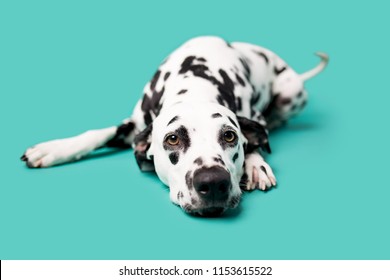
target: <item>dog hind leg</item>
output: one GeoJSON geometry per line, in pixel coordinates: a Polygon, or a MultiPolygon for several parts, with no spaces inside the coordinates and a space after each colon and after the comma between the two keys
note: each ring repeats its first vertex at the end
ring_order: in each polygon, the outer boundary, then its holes
{"type": "Polygon", "coordinates": [[[274,77],[271,89],[271,101],[270,103],[263,113],[267,121],[268,127],[270,130],[278,127],[297,114],[305,107],[307,100],[307,94],[304,88],[304,84],[300,76],[281,59],[277,57],[273,70],[274,77]]]}
{"type": "Polygon", "coordinates": [[[277,56],[274,62],[273,72],[274,77],[271,89],[271,101],[270,103],[263,113],[267,121],[269,130],[275,128],[286,122],[287,120],[301,112],[306,105],[308,96],[304,86],[305,81],[315,76],[323,70],[328,63],[329,59],[327,55],[319,52],[315,54],[321,59],[319,64],[314,68],[302,74],[298,74],[281,59],[277,56]]]}

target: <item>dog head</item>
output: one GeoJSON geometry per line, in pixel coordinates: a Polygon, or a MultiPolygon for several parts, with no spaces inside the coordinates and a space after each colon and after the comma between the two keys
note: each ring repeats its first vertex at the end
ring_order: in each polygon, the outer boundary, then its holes
{"type": "Polygon", "coordinates": [[[234,208],[238,205],[241,196],[240,181],[243,174],[243,168],[246,151],[261,147],[265,150],[269,150],[266,130],[257,123],[247,119],[238,117],[230,110],[218,104],[210,103],[189,104],[179,103],[160,113],[153,123],[137,136],[135,140],[135,151],[138,164],[142,170],[151,170],[153,166],[161,181],[170,187],[170,200],[182,207],[186,212],[206,216],[214,216],[223,213],[226,209],[234,208]]]}

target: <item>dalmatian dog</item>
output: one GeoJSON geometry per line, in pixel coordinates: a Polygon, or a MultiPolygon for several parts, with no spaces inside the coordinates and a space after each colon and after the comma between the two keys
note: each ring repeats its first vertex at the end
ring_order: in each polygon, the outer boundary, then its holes
{"type": "Polygon", "coordinates": [[[235,208],[239,203],[243,190],[266,190],[277,184],[273,171],[262,155],[271,152],[268,137],[268,130],[279,127],[303,109],[307,100],[307,93],[304,87],[304,82],[321,72],[328,63],[328,56],[323,53],[317,53],[321,60],[317,66],[303,74],[298,74],[279,57],[268,49],[252,44],[240,42],[229,43],[218,37],[206,36],[189,40],[167,57],[161,64],[151,80],[146,84],[143,95],[136,105],[130,118],[124,120],[122,124],[102,129],[90,130],[77,136],[40,143],[28,149],[21,158],[30,168],[43,168],[75,161],[102,147],[133,148],[138,165],[142,171],[155,171],[163,183],[169,186],[171,201],[188,213],[204,216],[216,216],[231,208],[235,208]]]}

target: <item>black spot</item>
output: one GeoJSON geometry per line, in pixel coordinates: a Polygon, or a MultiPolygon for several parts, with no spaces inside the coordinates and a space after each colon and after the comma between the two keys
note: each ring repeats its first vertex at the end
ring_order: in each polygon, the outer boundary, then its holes
{"type": "Polygon", "coordinates": [[[169,78],[170,74],[170,72],[167,72],[164,76],[164,81],[165,81],[169,78]]]}
{"type": "Polygon", "coordinates": [[[170,120],[167,125],[168,126],[179,119],[179,116],[176,116],[170,120]]]}
{"type": "Polygon", "coordinates": [[[265,60],[266,64],[270,63],[269,62],[269,60],[267,56],[262,52],[258,51],[254,51],[254,52],[265,60]]]}
{"type": "Polygon", "coordinates": [[[214,113],[214,115],[213,113],[211,117],[214,118],[218,118],[223,116],[219,113],[214,113]]]}
{"type": "Polygon", "coordinates": [[[192,65],[190,69],[193,72],[194,76],[203,76],[207,75],[205,73],[208,69],[208,67],[204,65],[192,65]]]}
{"type": "Polygon", "coordinates": [[[197,203],[199,201],[194,198],[191,198],[191,204],[193,204],[193,205],[197,203]]]}
{"type": "Polygon", "coordinates": [[[188,171],[185,176],[185,178],[186,184],[189,190],[191,190],[193,187],[193,179],[191,177],[191,171],[188,171]]]}
{"type": "Polygon", "coordinates": [[[288,67],[284,66],[283,67],[279,69],[275,66],[274,69],[274,74],[277,75],[278,75],[285,71],[287,68],[288,67]]]}
{"type": "Polygon", "coordinates": [[[181,144],[183,145],[183,149],[184,153],[186,152],[189,147],[190,147],[191,143],[189,136],[188,131],[184,126],[180,126],[176,131],[181,140],[181,144]]]}
{"type": "Polygon", "coordinates": [[[240,97],[236,97],[236,106],[238,111],[241,111],[242,109],[242,99],[240,97]]]}
{"type": "Polygon", "coordinates": [[[151,124],[153,120],[151,115],[150,112],[145,112],[144,115],[144,121],[146,125],[147,125],[151,124]]]}
{"type": "Polygon", "coordinates": [[[239,155],[237,154],[239,153],[235,153],[232,159],[234,163],[235,163],[235,162],[237,159],[239,155]]]}
{"type": "Polygon", "coordinates": [[[135,125],[134,123],[130,121],[130,122],[118,126],[114,137],[106,143],[107,148],[108,147],[125,148],[130,148],[132,144],[128,142],[126,138],[134,131],[135,125]]]}
{"type": "Polygon", "coordinates": [[[303,92],[301,90],[297,95],[298,99],[299,98],[303,95],[303,92]]]}
{"type": "Polygon", "coordinates": [[[145,93],[144,92],[143,99],[141,105],[141,107],[142,111],[146,111],[149,110],[150,106],[150,100],[149,96],[145,93]]]}
{"type": "Polygon", "coordinates": [[[160,76],[161,72],[159,69],[154,75],[150,83],[150,89],[153,91],[154,90],[160,76]]]}
{"type": "Polygon", "coordinates": [[[147,93],[144,93],[143,99],[141,104],[141,108],[144,114],[144,121],[146,125],[148,125],[153,121],[151,112],[152,113],[153,112],[155,116],[157,116],[162,106],[163,105],[159,103],[164,93],[165,88],[163,86],[161,90],[156,90],[156,85],[161,73],[160,71],[157,71],[152,79],[150,83],[150,88],[152,93],[150,98],[147,93]]]}
{"type": "Polygon", "coordinates": [[[154,90],[151,98],[151,102],[152,108],[151,108],[156,115],[158,114],[158,108],[160,108],[159,104],[162,96],[165,90],[165,87],[162,87],[162,89],[160,91],[154,90]]]}
{"type": "Polygon", "coordinates": [[[203,64],[194,64],[193,65],[195,58],[197,62],[205,62],[205,59],[203,58],[197,58],[194,56],[190,56],[186,58],[181,65],[181,69],[179,70],[179,74],[184,74],[188,72],[189,71],[193,72],[194,75],[197,76],[205,78],[209,78],[207,74],[205,73],[208,69],[208,67],[203,64]]]}
{"type": "Polygon", "coordinates": [[[177,195],[177,199],[179,200],[184,197],[183,192],[179,191],[177,195]]]}
{"type": "Polygon", "coordinates": [[[213,159],[216,163],[220,163],[221,165],[225,166],[225,163],[222,159],[220,155],[217,156],[219,157],[213,157],[213,159]]]}
{"type": "Polygon", "coordinates": [[[222,98],[219,94],[217,97],[217,101],[220,105],[224,106],[224,103],[222,98]]]}
{"type": "Polygon", "coordinates": [[[243,67],[244,67],[245,73],[244,73],[247,79],[248,81],[249,79],[249,77],[251,73],[250,68],[247,62],[244,58],[239,58],[240,61],[243,67]]]}
{"type": "Polygon", "coordinates": [[[245,83],[243,79],[236,73],[235,75],[237,80],[241,86],[245,87],[245,83]]]}
{"type": "Polygon", "coordinates": [[[189,90],[185,89],[180,90],[177,94],[180,95],[185,93],[189,90]]]}
{"type": "Polygon", "coordinates": [[[199,157],[193,161],[195,162],[193,163],[200,165],[204,164],[203,163],[203,161],[201,157],[199,157]]]}
{"type": "Polygon", "coordinates": [[[267,172],[265,167],[264,166],[260,166],[260,168],[267,176],[267,172]]]}
{"type": "Polygon", "coordinates": [[[224,89],[230,92],[233,92],[234,88],[234,83],[226,72],[222,69],[220,69],[219,72],[223,80],[223,85],[224,89]]]}
{"type": "Polygon", "coordinates": [[[235,121],[228,116],[229,121],[237,128],[238,128],[238,126],[235,121]]]}
{"type": "Polygon", "coordinates": [[[183,74],[187,72],[187,70],[188,72],[191,65],[195,58],[195,56],[189,56],[187,57],[186,57],[181,65],[181,69],[179,70],[179,74],[183,74]]]}
{"type": "Polygon", "coordinates": [[[290,110],[292,111],[296,111],[294,110],[298,107],[297,104],[294,104],[291,108],[290,110]]]}
{"type": "Polygon", "coordinates": [[[223,69],[220,69],[219,72],[223,80],[223,83],[218,83],[218,89],[223,99],[227,104],[230,110],[231,110],[236,113],[236,108],[234,92],[234,83],[223,69]]]}
{"type": "Polygon", "coordinates": [[[177,152],[173,152],[169,154],[169,158],[172,164],[175,165],[178,163],[179,157],[179,153],[177,152]]]}

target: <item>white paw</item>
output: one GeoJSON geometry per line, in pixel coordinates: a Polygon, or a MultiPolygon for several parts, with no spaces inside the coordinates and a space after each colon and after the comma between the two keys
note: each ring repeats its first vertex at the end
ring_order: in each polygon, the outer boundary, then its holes
{"type": "Polygon", "coordinates": [[[74,154],[74,147],[72,147],[72,143],[67,139],[62,139],[60,140],[55,140],[42,143],[28,149],[21,158],[21,160],[25,161],[28,167],[35,168],[48,167],[77,159],[77,155],[74,154]]]}
{"type": "Polygon", "coordinates": [[[244,181],[242,187],[245,190],[250,190],[259,189],[264,191],[276,185],[276,179],[271,168],[258,153],[254,153],[246,156],[245,163],[245,173],[247,176],[245,183],[244,181]]]}

